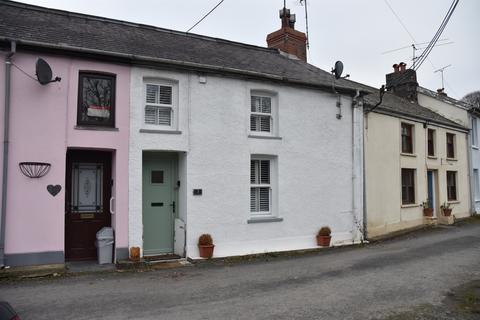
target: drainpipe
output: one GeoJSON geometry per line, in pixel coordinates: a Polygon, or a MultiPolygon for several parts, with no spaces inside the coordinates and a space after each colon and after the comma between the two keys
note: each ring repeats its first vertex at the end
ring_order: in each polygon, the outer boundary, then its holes
{"type": "Polygon", "coordinates": [[[364,198],[362,193],[363,189],[363,122],[362,124],[363,116],[362,103],[361,103],[359,90],[357,90],[352,102],[352,213],[354,216],[355,228],[361,228],[361,242],[365,241],[365,210],[362,202],[364,198]],[[359,221],[359,215],[358,213],[359,209],[362,210],[362,221],[359,221]]]}
{"type": "MultiPolygon", "coordinates": [[[[468,181],[470,188],[470,205],[469,212],[470,210],[470,215],[473,216],[476,214],[475,197],[474,195],[475,189],[474,181],[473,176],[473,167],[472,150],[473,140],[472,133],[473,135],[473,130],[474,129],[470,130],[468,134],[466,134],[467,153],[468,169],[468,181]]],[[[472,117],[469,114],[468,118],[471,125],[472,123],[472,117]]]]}
{"type": "Polygon", "coordinates": [[[0,268],[5,267],[5,236],[7,193],[8,154],[9,140],[9,125],[10,103],[10,92],[11,70],[11,59],[16,51],[16,43],[11,40],[11,51],[6,55],[5,62],[5,99],[4,122],[4,131],[3,154],[2,186],[2,201],[1,205],[0,228],[0,268]]]}

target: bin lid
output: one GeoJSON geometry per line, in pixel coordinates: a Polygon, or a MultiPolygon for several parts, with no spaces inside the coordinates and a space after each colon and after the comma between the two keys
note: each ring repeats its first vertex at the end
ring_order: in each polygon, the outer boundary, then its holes
{"type": "Polygon", "coordinates": [[[103,227],[103,228],[99,230],[96,234],[96,238],[99,240],[110,240],[114,239],[113,232],[113,228],[109,227],[103,227]]]}

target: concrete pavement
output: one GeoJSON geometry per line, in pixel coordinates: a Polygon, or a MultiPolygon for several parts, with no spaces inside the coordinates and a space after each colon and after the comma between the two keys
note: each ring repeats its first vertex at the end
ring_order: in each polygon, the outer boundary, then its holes
{"type": "Polygon", "coordinates": [[[480,315],[456,309],[455,305],[446,307],[446,300],[456,287],[470,283],[473,279],[480,279],[480,222],[459,226],[441,227],[362,247],[337,249],[296,257],[268,258],[257,261],[218,266],[211,264],[206,264],[191,268],[134,273],[117,273],[95,274],[64,278],[6,282],[0,283],[0,300],[8,300],[19,313],[23,320],[34,319],[408,319],[437,319],[480,319],[480,315]]]}

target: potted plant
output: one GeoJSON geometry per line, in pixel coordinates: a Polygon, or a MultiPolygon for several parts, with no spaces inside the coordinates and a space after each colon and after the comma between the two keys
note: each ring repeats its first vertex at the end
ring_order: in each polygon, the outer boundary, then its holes
{"type": "Polygon", "coordinates": [[[451,204],[446,202],[444,202],[441,206],[442,211],[444,216],[448,216],[447,217],[451,215],[452,209],[451,204]]]}
{"type": "Polygon", "coordinates": [[[199,237],[198,244],[199,250],[201,258],[211,258],[213,255],[214,246],[213,244],[213,240],[210,234],[203,234],[199,237]]]}
{"type": "Polygon", "coordinates": [[[430,207],[429,200],[427,199],[426,201],[422,202],[423,211],[423,215],[427,217],[432,217],[433,215],[433,208],[430,207]]]}
{"type": "Polygon", "coordinates": [[[140,248],[138,247],[131,247],[130,250],[130,260],[136,262],[140,261],[140,248]]]}
{"type": "Polygon", "coordinates": [[[323,226],[319,231],[316,237],[318,246],[323,246],[327,247],[330,246],[331,236],[331,229],[327,226],[323,226]]]}

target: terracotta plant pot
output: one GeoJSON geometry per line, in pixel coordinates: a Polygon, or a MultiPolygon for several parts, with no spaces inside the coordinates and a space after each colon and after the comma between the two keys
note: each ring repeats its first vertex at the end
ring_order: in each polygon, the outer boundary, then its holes
{"type": "Polygon", "coordinates": [[[138,247],[131,247],[130,250],[130,260],[135,261],[139,261],[140,259],[140,248],[138,247]]]}
{"type": "Polygon", "coordinates": [[[423,211],[423,215],[427,217],[432,217],[433,215],[433,208],[424,208],[423,211]]]}
{"type": "Polygon", "coordinates": [[[331,236],[323,236],[317,235],[316,237],[317,241],[317,245],[320,246],[326,247],[330,246],[331,236]]]}
{"type": "Polygon", "coordinates": [[[200,257],[209,259],[210,258],[213,256],[213,253],[215,245],[199,245],[198,248],[199,246],[200,257]]]}
{"type": "Polygon", "coordinates": [[[452,211],[452,209],[443,209],[443,215],[446,216],[450,216],[452,211]]]}

